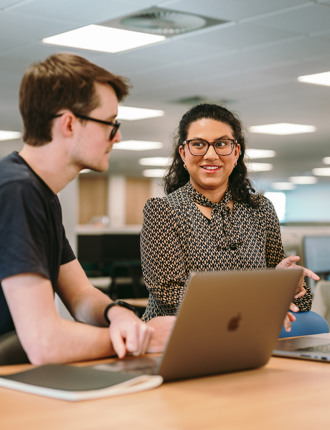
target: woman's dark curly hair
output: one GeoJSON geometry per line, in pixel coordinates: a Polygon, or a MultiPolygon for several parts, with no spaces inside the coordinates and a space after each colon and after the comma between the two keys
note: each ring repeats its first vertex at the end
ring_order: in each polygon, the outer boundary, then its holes
{"type": "Polygon", "coordinates": [[[173,161],[164,178],[164,188],[166,195],[185,185],[189,180],[189,173],[184,167],[183,162],[179,153],[179,148],[187,138],[188,130],[191,124],[196,121],[204,118],[208,118],[228,124],[232,128],[234,136],[240,146],[240,154],[237,161],[237,165],[232,172],[229,178],[229,186],[234,200],[246,203],[250,206],[255,208],[259,206],[259,199],[254,190],[249,179],[247,177],[247,169],[244,160],[246,146],[241,123],[238,117],[225,108],[214,104],[200,104],[193,107],[187,112],[183,116],[181,120],[174,140],[173,151],[173,161]]]}

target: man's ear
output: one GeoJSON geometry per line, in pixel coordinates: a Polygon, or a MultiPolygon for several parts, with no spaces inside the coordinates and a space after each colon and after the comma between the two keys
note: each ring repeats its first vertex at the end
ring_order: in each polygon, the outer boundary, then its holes
{"type": "Polygon", "coordinates": [[[66,137],[72,137],[73,133],[74,133],[74,129],[77,123],[77,118],[69,111],[66,112],[65,111],[61,117],[59,122],[62,134],[66,137]]]}

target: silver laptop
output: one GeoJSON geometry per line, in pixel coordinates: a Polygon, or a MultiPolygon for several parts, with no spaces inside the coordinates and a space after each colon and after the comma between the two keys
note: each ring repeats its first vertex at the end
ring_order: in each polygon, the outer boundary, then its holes
{"type": "Polygon", "coordinates": [[[320,334],[320,335],[303,336],[295,338],[289,338],[279,339],[275,346],[273,353],[273,355],[278,356],[289,358],[295,358],[307,360],[319,361],[326,362],[330,362],[330,336],[320,334]]]}
{"type": "Polygon", "coordinates": [[[286,314],[295,292],[302,273],[301,269],[291,270],[275,270],[270,269],[258,271],[238,271],[198,272],[191,276],[182,304],[178,312],[176,321],[163,354],[156,365],[152,357],[130,357],[107,364],[108,370],[131,371],[141,371],[141,373],[152,373],[161,375],[165,381],[196,377],[255,368],[262,366],[267,363],[274,348],[286,314]]]}

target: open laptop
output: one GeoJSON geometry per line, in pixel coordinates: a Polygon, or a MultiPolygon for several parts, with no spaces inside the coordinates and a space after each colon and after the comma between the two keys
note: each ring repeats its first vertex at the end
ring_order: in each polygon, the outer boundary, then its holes
{"type": "Polygon", "coordinates": [[[279,356],[289,358],[295,358],[307,360],[319,361],[326,362],[330,362],[330,337],[325,334],[320,334],[316,335],[303,336],[295,338],[289,338],[279,339],[276,344],[272,355],[279,356]]]}
{"type": "Polygon", "coordinates": [[[260,367],[267,363],[273,350],[291,301],[295,293],[302,270],[298,268],[294,270],[277,270],[200,272],[193,274],[190,278],[186,292],[175,323],[163,355],[157,357],[160,361],[155,364],[152,357],[129,357],[104,365],[110,370],[137,371],[162,375],[164,381],[196,377],[260,367]]]}

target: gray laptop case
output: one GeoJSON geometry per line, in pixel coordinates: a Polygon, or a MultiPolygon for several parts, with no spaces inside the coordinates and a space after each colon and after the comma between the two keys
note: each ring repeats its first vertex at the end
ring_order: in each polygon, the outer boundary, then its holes
{"type": "MultiPolygon", "coordinates": [[[[294,270],[278,270],[198,272],[191,276],[188,286],[173,329],[164,352],[152,373],[160,374],[165,381],[229,372],[260,367],[267,363],[273,350],[287,311],[297,288],[302,271],[298,268],[294,270]]],[[[148,357],[120,359],[110,366],[121,371],[136,370],[146,373],[145,361],[150,363],[152,359],[148,357]]]]}

